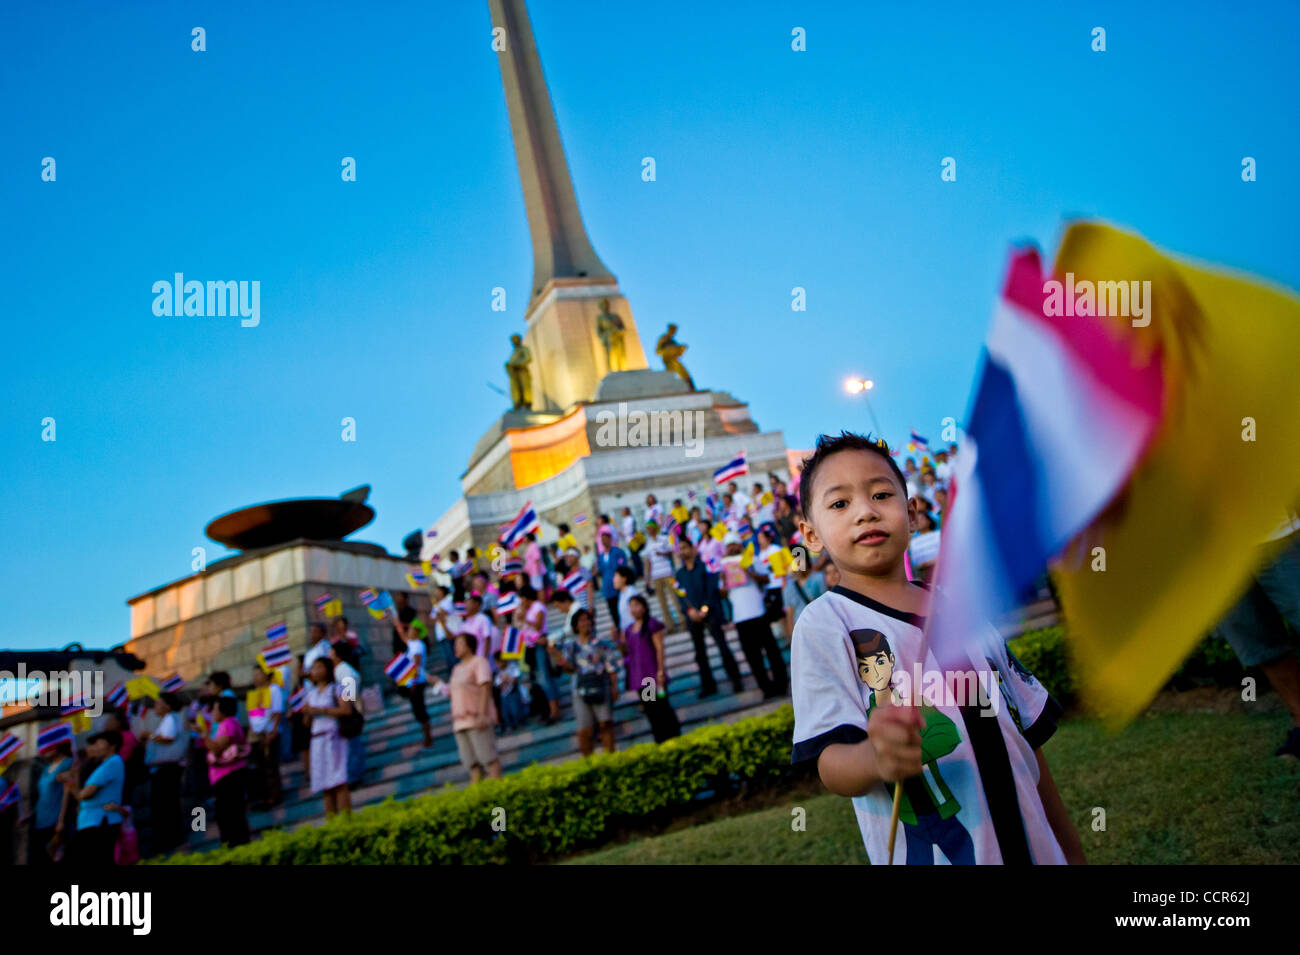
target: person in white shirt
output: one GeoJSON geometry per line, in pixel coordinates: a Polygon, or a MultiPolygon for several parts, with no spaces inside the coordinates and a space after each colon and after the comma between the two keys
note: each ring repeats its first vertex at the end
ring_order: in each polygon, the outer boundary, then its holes
{"type": "MultiPolygon", "coordinates": [[[[667,627],[681,625],[680,614],[676,608],[673,556],[675,545],[668,535],[660,533],[657,524],[651,522],[647,525],[646,564],[646,582],[658,599],[662,623],[667,627]]],[[[620,596],[620,620],[631,621],[630,617],[622,616],[623,603],[620,596]]]]}
{"type": "Polygon", "coordinates": [[[727,489],[727,493],[731,496],[732,500],[742,513],[746,512],[752,502],[749,496],[738,489],[737,484],[733,481],[728,484],[727,489]]]}
{"type": "MultiPolygon", "coordinates": [[[[616,569],[613,576],[614,587],[618,593],[618,620],[627,622],[632,620],[629,604],[633,596],[641,595],[640,591],[633,582],[634,574],[631,568],[624,565],[616,569]]],[[[624,636],[617,623],[611,623],[611,634],[614,640],[621,646],[624,640],[624,636]]]]}
{"type": "Polygon", "coordinates": [[[646,525],[653,522],[662,527],[664,523],[663,512],[663,508],[658,502],[655,494],[648,494],[646,498],[646,507],[644,521],[646,525]]]}
{"type": "Polygon", "coordinates": [[[753,520],[755,526],[774,521],[774,501],[770,494],[764,494],[762,483],[754,483],[753,488],[752,503],[754,511],[753,520]]]}
{"type": "Polygon", "coordinates": [[[397,615],[390,610],[391,618],[398,633],[405,643],[405,653],[415,662],[415,675],[407,685],[408,696],[413,716],[422,729],[425,748],[430,748],[434,745],[425,702],[427,679],[426,647],[423,640],[419,639],[413,627],[401,621],[397,615]]]}
{"type": "Polygon", "coordinates": [[[321,658],[329,658],[330,642],[327,636],[326,625],[319,623],[311,623],[308,643],[309,647],[303,659],[302,670],[304,674],[310,672],[311,667],[315,660],[321,658]]]}
{"type": "Polygon", "coordinates": [[[766,617],[763,591],[770,578],[761,572],[761,566],[752,562],[748,567],[742,567],[742,546],[738,536],[731,532],[724,540],[727,549],[722,580],[732,607],[732,616],[743,651],[755,678],[763,692],[764,700],[782,696],[788,691],[788,678],[785,663],[766,617]]]}
{"type": "MultiPolygon", "coordinates": [[[[353,666],[356,650],[345,640],[334,642],[331,646],[329,658],[334,665],[334,681],[338,686],[341,699],[352,702],[355,708],[360,710],[362,683],[360,672],[353,666]]],[[[365,767],[365,747],[363,735],[359,734],[347,739],[347,779],[350,787],[359,784],[363,778],[365,767]]]]}
{"type": "Polygon", "coordinates": [[[146,760],[150,774],[149,786],[152,828],[152,847],[155,854],[166,853],[177,847],[183,838],[181,803],[181,783],[184,764],[190,741],[179,714],[184,705],[173,693],[162,693],[155,703],[155,710],[161,720],[148,738],[146,746],[146,760]]]}
{"type": "Polygon", "coordinates": [[[444,586],[436,585],[433,589],[433,605],[429,615],[433,628],[434,637],[448,670],[448,680],[451,669],[456,665],[454,649],[454,635],[459,631],[460,617],[456,614],[453,592],[444,586]]]}

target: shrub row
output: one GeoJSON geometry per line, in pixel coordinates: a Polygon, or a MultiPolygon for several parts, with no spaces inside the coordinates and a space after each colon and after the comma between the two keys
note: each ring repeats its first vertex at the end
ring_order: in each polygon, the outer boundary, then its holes
{"type": "Polygon", "coordinates": [[[400,801],[390,800],[314,827],[269,832],[249,845],[169,858],[170,863],[275,865],[428,864],[538,862],[560,857],[600,842],[622,826],[641,827],[685,807],[703,792],[768,786],[789,777],[793,711],[788,705],[771,713],[730,724],[703,727],[663,744],[643,743],[620,752],[549,766],[535,765],[501,779],[400,801]]]}

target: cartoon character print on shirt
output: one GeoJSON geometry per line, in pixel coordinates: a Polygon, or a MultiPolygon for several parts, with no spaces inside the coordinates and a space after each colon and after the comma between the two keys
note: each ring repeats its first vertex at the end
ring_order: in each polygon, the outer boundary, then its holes
{"type": "MultiPolygon", "coordinates": [[[[961,736],[952,719],[937,709],[923,704],[925,725],[921,733],[923,773],[904,782],[899,816],[907,847],[906,864],[933,864],[933,848],[938,847],[952,865],[975,864],[974,845],[969,833],[957,817],[961,807],[940,772],[939,759],[953,752],[961,742],[961,736]]],[[[872,628],[851,630],[860,680],[870,689],[867,701],[868,717],[876,704],[877,694],[888,689],[893,703],[903,703],[894,682],[895,656],[885,634],[872,628]]],[[[882,783],[892,800],[893,785],[882,783]]]]}

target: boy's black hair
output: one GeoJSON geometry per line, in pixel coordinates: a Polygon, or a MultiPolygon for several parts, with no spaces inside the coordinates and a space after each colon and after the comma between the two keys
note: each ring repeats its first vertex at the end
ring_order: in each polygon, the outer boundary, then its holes
{"type": "Polygon", "coordinates": [[[804,460],[800,478],[799,498],[801,511],[805,519],[809,518],[809,509],[816,472],[822,463],[831,455],[842,451],[859,450],[876,454],[887,462],[902,491],[906,493],[906,480],[883,439],[877,439],[842,430],[839,436],[819,435],[813,454],[804,460]]]}
{"type": "Polygon", "coordinates": [[[550,603],[555,604],[565,602],[572,602],[574,598],[570,592],[564,588],[559,588],[552,592],[550,599],[550,603]]]}
{"type": "Polygon", "coordinates": [[[477,636],[471,632],[463,631],[456,636],[465,641],[467,649],[471,655],[476,654],[478,641],[477,636]]]}
{"type": "Polygon", "coordinates": [[[635,581],[635,572],[629,567],[625,565],[621,565],[614,570],[615,576],[622,576],[629,585],[635,581]]]}
{"type": "Polygon", "coordinates": [[[219,713],[225,717],[232,717],[236,715],[238,710],[238,702],[236,698],[223,696],[218,698],[216,706],[219,713]]]}
{"type": "Polygon", "coordinates": [[[221,690],[230,690],[232,685],[230,675],[225,671],[213,671],[207,679],[221,690]]]}

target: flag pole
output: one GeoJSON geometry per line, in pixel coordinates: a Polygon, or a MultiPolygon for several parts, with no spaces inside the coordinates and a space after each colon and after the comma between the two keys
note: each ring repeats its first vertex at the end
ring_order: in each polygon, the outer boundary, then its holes
{"type": "MultiPolygon", "coordinates": [[[[888,846],[888,864],[893,865],[894,848],[900,814],[903,786],[902,779],[895,782],[889,829],[888,846]]],[[[919,649],[918,657],[924,669],[926,648],[929,629],[928,627],[922,633],[919,649]]],[[[917,689],[913,687],[913,698],[917,689]]],[[[911,706],[912,700],[908,700],[907,704],[911,706]]]]}

